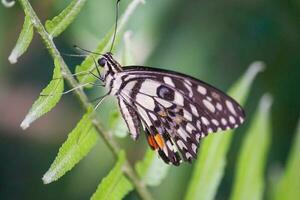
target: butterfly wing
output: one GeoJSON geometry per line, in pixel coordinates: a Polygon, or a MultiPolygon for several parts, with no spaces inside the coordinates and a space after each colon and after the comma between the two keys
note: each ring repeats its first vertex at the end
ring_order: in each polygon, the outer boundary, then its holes
{"type": "Polygon", "coordinates": [[[219,90],[208,84],[186,75],[170,71],[153,68],[134,66],[124,67],[124,71],[120,73],[122,77],[122,82],[119,92],[119,97],[132,106],[141,120],[143,125],[148,131],[147,136],[149,145],[154,149],[156,149],[164,161],[178,166],[182,157],[184,161],[191,161],[196,158],[199,145],[200,139],[213,132],[235,128],[244,122],[245,115],[243,110],[236,101],[219,90]],[[179,150],[181,157],[177,154],[179,150]]]}

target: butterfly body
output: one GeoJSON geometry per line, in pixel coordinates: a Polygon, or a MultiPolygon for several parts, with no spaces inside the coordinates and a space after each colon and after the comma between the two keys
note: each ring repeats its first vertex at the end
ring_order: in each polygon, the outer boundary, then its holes
{"type": "Polygon", "coordinates": [[[208,84],[189,76],[182,74],[170,71],[146,67],[134,66],[123,67],[113,58],[111,53],[106,53],[98,61],[99,66],[103,67],[101,74],[101,78],[109,92],[107,93],[117,97],[122,115],[126,123],[132,138],[135,140],[139,137],[142,128],[145,131],[148,143],[152,149],[156,150],[162,159],[167,163],[175,165],[179,165],[183,160],[190,162],[196,158],[200,140],[210,133],[235,128],[243,123],[245,116],[244,112],[237,102],[219,90],[208,84]]]}

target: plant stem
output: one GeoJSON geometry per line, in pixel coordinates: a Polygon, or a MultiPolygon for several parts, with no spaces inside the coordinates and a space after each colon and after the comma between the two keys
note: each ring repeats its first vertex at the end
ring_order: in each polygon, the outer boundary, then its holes
{"type": "MultiPolygon", "coordinates": [[[[28,0],[19,0],[19,4],[20,3],[25,13],[30,19],[33,25],[41,37],[53,59],[58,59],[64,78],[69,86],[73,88],[78,87],[78,83],[71,73],[69,69],[53,41],[53,39],[50,35],[45,29],[40,20],[36,14],[28,0]]],[[[151,195],[143,183],[138,177],[135,171],[127,159],[124,165],[124,172],[131,181],[138,193],[142,199],[149,200],[153,199],[151,195]]],[[[120,150],[120,147],[110,135],[107,131],[104,130],[99,121],[93,113],[91,118],[93,125],[99,134],[104,140],[106,144],[113,153],[116,158],[120,150]]],[[[88,99],[82,88],[79,88],[73,91],[84,109],[87,110],[91,109],[93,106],[88,100],[88,99]]]]}

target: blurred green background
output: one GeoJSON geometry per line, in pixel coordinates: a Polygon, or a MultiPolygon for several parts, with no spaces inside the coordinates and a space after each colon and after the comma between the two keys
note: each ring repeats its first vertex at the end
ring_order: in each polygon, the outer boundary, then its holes
{"type": "MultiPolygon", "coordinates": [[[[275,100],[272,109],[272,140],[265,177],[271,182],[270,172],[282,168],[286,161],[299,117],[300,103],[300,4],[298,0],[284,1],[251,0],[241,1],[212,1],[208,0],[190,1],[171,0],[155,1],[148,0],[145,5],[140,6],[131,18],[126,30],[132,30],[131,44],[134,63],[170,69],[192,75],[225,91],[241,76],[251,62],[258,60],[265,62],[267,67],[264,73],[260,74],[256,80],[245,109],[250,119],[262,94],[269,91],[275,100]]],[[[17,39],[23,23],[24,15],[18,3],[14,7],[8,9],[0,5],[0,153],[0,199],[86,199],[90,197],[100,181],[112,167],[114,163],[112,155],[103,142],[99,142],[96,147],[73,170],[58,181],[48,185],[42,185],[41,177],[49,167],[67,134],[76,124],[83,112],[76,99],[71,95],[64,96],[55,109],[37,121],[25,132],[19,126],[39,92],[52,78],[53,62],[37,34],[25,55],[20,58],[18,63],[14,65],[9,64],[7,59],[17,39]]],[[[55,42],[61,52],[73,53],[73,44],[92,50],[114,23],[115,11],[114,12],[115,0],[88,0],[78,17],[55,42]]],[[[180,167],[172,167],[167,177],[159,187],[150,188],[157,199],[182,199],[193,165],[185,164],[180,167]]],[[[247,121],[244,126],[237,131],[229,153],[229,160],[225,175],[216,199],[228,199],[231,189],[237,152],[243,137],[242,132],[250,125],[247,121]]],[[[42,22],[56,15],[71,1],[45,0],[43,1],[30,1],[42,22]]],[[[147,146],[143,136],[136,144],[129,137],[117,140],[128,150],[131,161],[141,159],[147,146]]],[[[81,60],[76,58],[66,58],[66,63],[74,69],[81,60]]],[[[114,108],[107,103],[100,107],[99,113],[106,113],[114,108]]],[[[131,192],[126,199],[138,199],[136,192],[131,192]]],[[[122,0],[120,14],[130,1],[122,0]]]]}

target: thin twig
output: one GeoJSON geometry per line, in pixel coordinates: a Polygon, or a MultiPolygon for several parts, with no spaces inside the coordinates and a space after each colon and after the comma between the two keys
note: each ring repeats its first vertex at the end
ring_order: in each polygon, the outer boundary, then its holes
{"type": "MultiPolygon", "coordinates": [[[[45,29],[40,20],[36,14],[28,0],[19,0],[19,4],[20,3],[25,13],[30,19],[33,25],[46,44],[45,44],[49,52],[53,59],[57,59],[61,67],[62,72],[66,81],[70,87],[75,88],[79,85],[77,81],[73,77],[71,72],[60,54],[53,41],[53,39],[50,35],[45,29]]],[[[128,177],[134,186],[138,193],[142,199],[149,200],[153,199],[151,195],[145,186],[145,185],[138,177],[135,171],[127,159],[124,164],[124,172],[128,177]]],[[[96,117],[95,114],[91,114],[91,118],[93,125],[101,137],[102,137],[106,144],[113,153],[116,158],[120,150],[120,147],[110,135],[105,131],[96,117]]],[[[74,92],[77,98],[81,104],[83,108],[87,111],[93,107],[91,103],[89,103],[88,99],[82,88],[77,88],[74,92]]]]}

